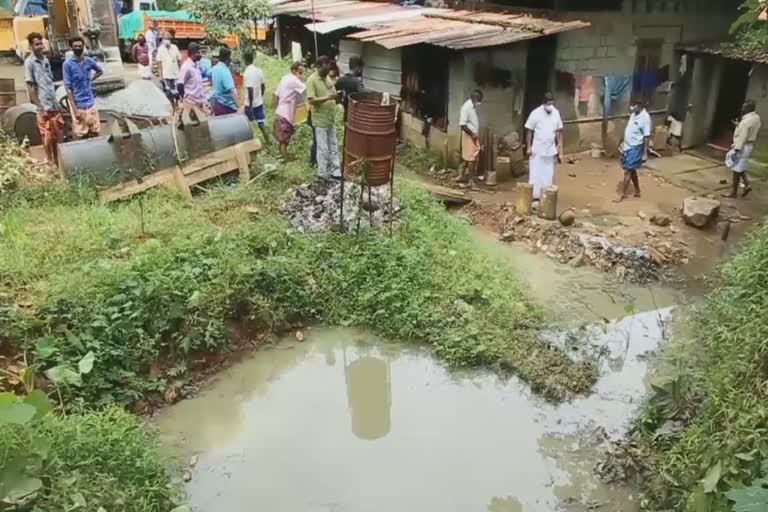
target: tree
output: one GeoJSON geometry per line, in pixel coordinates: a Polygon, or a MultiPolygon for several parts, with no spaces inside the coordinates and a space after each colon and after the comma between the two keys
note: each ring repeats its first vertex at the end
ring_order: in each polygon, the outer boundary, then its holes
{"type": "Polygon", "coordinates": [[[252,35],[254,20],[266,18],[271,14],[271,9],[266,0],[179,0],[180,5],[196,18],[205,24],[206,35],[213,40],[220,40],[230,34],[236,34],[239,38],[241,50],[244,46],[249,46],[252,35]]]}
{"type": "Polygon", "coordinates": [[[760,14],[768,8],[768,0],[744,0],[740,8],[742,12],[735,22],[731,25],[731,34],[735,36],[736,47],[743,52],[750,54],[763,54],[768,52],[768,21],[760,20],[760,14]]]}

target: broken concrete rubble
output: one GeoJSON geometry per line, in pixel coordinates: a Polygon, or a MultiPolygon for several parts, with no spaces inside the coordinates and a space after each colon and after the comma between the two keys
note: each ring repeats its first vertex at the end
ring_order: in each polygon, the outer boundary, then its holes
{"type": "Polygon", "coordinates": [[[617,230],[612,238],[603,235],[597,227],[584,223],[576,223],[571,227],[564,227],[560,223],[543,220],[535,217],[516,214],[513,208],[505,208],[507,214],[500,224],[500,240],[507,242],[516,241],[526,243],[534,250],[573,267],[587,265],[612,274],[621,279],[637,283],[645,283],[661,279],[665,274],[665,268],[670,265],[685,263],[688,259],[688,251],[669,242],[662,237],[653,237],[645,244],[638,246],[621,241],[618,236],[621,232],[617,230]]]}
{"type": "MultiPolygon", "coordinates": [[[[340,225],[341,205],[341,182],[334,180],[319,180],[312,183],[302,185],[291,191],[281,211],[294,228],[303,233],[315,233],[340,225]]],[[[363,191],[363,198],[361,202],[361,186],[347,181],[344,186],[344,229],[349,232],[367,228],[374,226],[388,225],[391,215],[396,223],[399,210],[399,201],[394,198],[390,212],[390,190],[388,185],[380,187],[371,187],[370,201],[367,187],[363,191]]]]}
{"type": "Polygon", "coordinates": [[[683,202],[682,216],[685,222],[690,225],[695,227],[702,228],[709,226],[718,217],[720,206],[720,202],[711,198],[695,197],[687,197],[683,202]]]}

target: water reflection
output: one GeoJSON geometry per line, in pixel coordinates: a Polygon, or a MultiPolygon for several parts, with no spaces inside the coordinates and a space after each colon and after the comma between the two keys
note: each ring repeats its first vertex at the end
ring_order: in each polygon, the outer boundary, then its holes
{"type": "Polygon", "coordinates": [[[356,437],[366,440],[375,440],[383,437],[390,432],[391,425],[391,388],[389,362],[382,358],[371,356],[362,356],[351,362],[347,361],[347,348],[342,349],[344,358],[346,387],[352,431],[356,437]]]}
{"type": "Polygon", "coordinates": [[[515,497],[493,497],[488,506],[488,512],[522,512],[523,508],[519,500],[515,497]]]}
{"type": "Polygon", "coordinates": [[[198,512],[247,512],[257,509],[273,512],[313,511],[386,512],[393,510],[435,510],[457,512],[485,510],[492,512],[584,511],[597,504],[610,503],[610,510],[629,512],[637,509],[629,489],[603,486],[593,474],[599,440],[590,434],[598,427],[612,437],[621,435],[642,394],[647,362],[643,355],[657,346],[670,315],[669,309],[635,315],[594,328],[594,341],[607,351],[594,394],[555,406],[540,400],[516,379],[503,379],[489,372],[450,372],[422,349],[387,343],[359,331],[347,329],[312,329],[304,342],[280,345],[281,349],[262,352],[225,372],[197,398],[173,406],[158,421],[163,433],[187,454],[200,454],[188,492],[188,498],[198,512]]]}

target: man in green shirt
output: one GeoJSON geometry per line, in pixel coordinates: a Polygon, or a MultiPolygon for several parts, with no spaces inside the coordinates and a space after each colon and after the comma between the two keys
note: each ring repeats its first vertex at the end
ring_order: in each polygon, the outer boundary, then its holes
{"type": "Polygon", "coordinates": [[[311,107],[312,121],[317,142],[317,174],[319,178],[340,177],[340,163],[335,131],[335,120],[337,93],[334,86],[328,76],[330,69],[330,58],[321,55],[316,61],[316,70],[306,81],[307,97],[311,107]]]}

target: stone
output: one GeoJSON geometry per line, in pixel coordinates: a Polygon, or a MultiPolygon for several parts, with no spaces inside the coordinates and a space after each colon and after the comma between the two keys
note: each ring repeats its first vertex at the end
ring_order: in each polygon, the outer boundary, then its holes
{"type": "Polygon", "coordinates": [[[296,331],[295,336],[298,342],[303,342],[305,338],[303,332],[299,330],[300,331],[296,331]]]}
{"type": "Polygon", "coordinates": [[[582,266],[584,262],[584,251],[582,251],[568,262],[569,266],[574,267],[572,268],[577,268],[582,266]]]}
{"type": "Polygon", "coordinates": [[[690,225],[699,228],[704,228],[711,224],[717,217],[719,213],[720,202],[716,200],[702,197],[689,197],[683,200],[682,216],[684,221],[690,225]]]}
{"type": "Polygon", "coordinates": [[[506,231],[500,235],[500,240],[506,242],[510,242],[515,240],[516,236],[514,230],[509,230],[507,231],[506,231]]]}
{"type": "Polygon", "coordinates": [[[669,226],[672,222],[672,218],[667,215],[659,214],[655,214],[650,218],[650,222],[656,226],[665,227],[669,226]]]}
{"type": "Polygon", "coordinates": [[[563,226],[571,226],[574,222],[576,218],[573,210],[566,210],[560,213],[558,218],[560,222],[563,226]]]}
{"type": "Polygon", "coordinates": [[[637,215],[641,220],[645,220],[647,218],[647,214],[641,211],[637,213],[637,215]]]}

